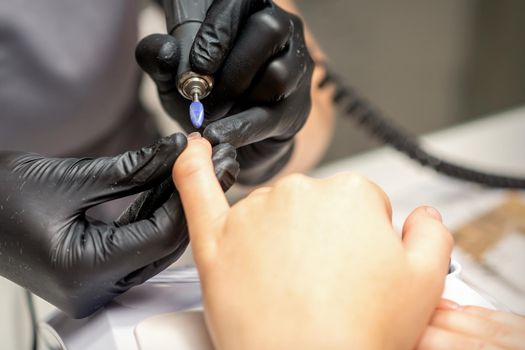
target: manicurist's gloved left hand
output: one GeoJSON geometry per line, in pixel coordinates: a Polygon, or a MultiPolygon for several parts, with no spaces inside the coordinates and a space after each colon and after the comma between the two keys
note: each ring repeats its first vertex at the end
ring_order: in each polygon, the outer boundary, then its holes
{"type": "MultiPolygon", "coordinates": [[[[303,23],[299,17],[285,11],[269,0],[215,0],[209,9],[205,20],[194,42],[190,57],[191,68],[198,73],[215,76],[215,86],[210,96],[203,100],[206,112],[203,135],[213,144],[228,143],[238,148],[238,159],[241,166],[239,181],[245,184],[258,184],[273,177],[286,165],[292,154],[295,136],[305,123],[310,112],[311,104],[310,90],[314,65],[305,43],[303,23]]],[[[166,111],[188,130],[192,128],[186,115],[189,102],[184,100],[177,91],[175,78],[178,64],[178,47],[174,38],[168,35],[154,34],[144,39],[137,48],[136,56],[140,65],[156,82],[161,100],[166,111]]]]}
{"type": "MultiPolygon", "coordinates": [[[[87,316],[123,292],[161,271],[181,255],[189,242],[184,215],[178,194],[172,191],[161,193],[155,190],[169,177],[173,163],[186,146],[186,138],[180,133],[161,140],[151,147],[110,158],[88,159],[69,159],[47,158],[34,154],[11,152],[0,152],[0,274],[35,293],[74,317],[87,316]],[[104,223],[86,216],[86,211],[93,206],[151,189],[140,197],[143,201],[131,209],[115,223],[104,223]],[[156,201],[148,193],[167,196],[157,207],[146,207],[156,201]]],[[[231,185],[237,170],[233,148],[222,145],[217,148],[215,166],[219,174],[231,185]]]]}

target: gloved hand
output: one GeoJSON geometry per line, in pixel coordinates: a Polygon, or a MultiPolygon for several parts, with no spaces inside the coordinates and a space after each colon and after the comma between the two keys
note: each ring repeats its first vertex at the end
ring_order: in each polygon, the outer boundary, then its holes
{"type": "MultiPolygon", "coordinates": [[[[306,122],[311,106],[310,89],[314,64],[305,44],[303,24],[300,18],[285,11],[269,0],[215,0],[208,11],[207,16],[194,42],[190,58],[191,67],[195,72],[215,76],[215,86],[211,94],[203,101],[206,111],[203,134],[213,144],[228,143],[238,148],[238,159],[241,166],[240,182],[251,185],[263,182],[274,176],[288,162],[293,150],[294,137],[306,122]]],[[[187,112],[189,103],[180,96],[176,88],[176,75],[179,55],[176,40],[168,35],[154,34],[139,42],[136,53],[138,63],[155,80],[164,109],[187,130],[193,130],[187,112]]]]}
{"type": "MultiPolygon", "coordinates": [[[[108,224],[86,217],[86,211],[95,205],[150,189],[170,178],[172,165],[186,146],[186,139],[181,133],[160,140],[153,146],[111,158],[87,159],[66,159],[48,158],[33,154],[0,151],[0,274],[54,304],[72,317],[85,317],[104,305],[116,296],[159,272],[180,256],[188,244],[186,223],[178,194],[169,191],[164,201],[154,208],[143,205],[135,205],[115,223],[108,224]]],[[[214,159],[222,176],[232,183],[237,170],[232,147],[221,146],[218,153],[220,159],[214,159]]],[[[147,201],[162,192],[155,188],[140,197],[138,202],[151,204],[156,201],[147,201]]]]}

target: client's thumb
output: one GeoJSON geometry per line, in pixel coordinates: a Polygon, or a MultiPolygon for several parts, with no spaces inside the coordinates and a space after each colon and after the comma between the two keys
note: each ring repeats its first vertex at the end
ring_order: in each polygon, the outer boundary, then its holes
{"type": "Polygon", "coordinates": [[[188,145],[186,149],[177,159],[173,168],[173,180],[180,194],[188,224],[190,237],[197,245],[199,240],[209,238],[204,236],[212,235],[217,231],[217,225],[221,224],[225,213],[229,208],[229,206],[220,184],[216,177],[212,161],[212,149],[210,143],[205,139],[201,137],[197,132],[188,136],[188,145]]]}

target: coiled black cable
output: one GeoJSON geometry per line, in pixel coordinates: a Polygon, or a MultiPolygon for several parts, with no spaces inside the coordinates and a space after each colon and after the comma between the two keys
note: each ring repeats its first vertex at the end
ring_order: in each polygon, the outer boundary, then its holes
{"type": "Polygon", "coordinates": [[[28,290],[25,290],[26,301],[29,313],[30,319],[31,331],[32,335],[31,342],[31,349],[33,350],[37,350],[38,348],[38,323],[37,316],[35,308],[34,301],[32,293],[28,290]]]}
{"type": "Polygon", "coordinates": [[[525,178],[511,177],[488,173],[468,168],[449,162],[427,152],[414,137],[410,136],[401,128],[385,117],[383,113],[376,109],[369,102],[362,98],[351,88],[346,86],[342,78],[328,67],[326,67],[326,75],[319,85],[322,87],[329,83],[334,84],[336,88],[334,96],[334,101],[337,106],[341,107],[345,115],[353,119],[362,126],[372,135],[384,143],[393,147],[413,160],[424,166],[429,167],[442,174],[455,178],[475,183],[492,188],[525,189],[525,178]]]}

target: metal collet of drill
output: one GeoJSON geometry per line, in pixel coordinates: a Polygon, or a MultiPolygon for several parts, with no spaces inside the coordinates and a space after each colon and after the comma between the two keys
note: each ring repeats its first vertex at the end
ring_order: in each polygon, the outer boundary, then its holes
{"type": "Polygon", "coordinates": [[[192,71],[188,71],[180,76],[178,79],[178,90],[181,95],[192,102],[189,109],[190,118],[193,125],[196,129],[201,128],[204,120],[204,108],[200,100],[208,96],[213,87],[213,77],[200,75],[192,71]]]}

